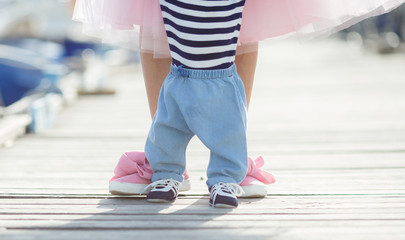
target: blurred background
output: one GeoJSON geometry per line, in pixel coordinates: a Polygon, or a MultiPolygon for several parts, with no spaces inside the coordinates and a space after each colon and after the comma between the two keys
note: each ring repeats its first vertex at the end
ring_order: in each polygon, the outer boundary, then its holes
{"type": "MultiPolygon", "coordinates": [[[[82,34],[81,24],[73,22],[71,18],[74,6],[74,1],[68,0],[37,0],[33,1],[19,0],[0,0],[0,120],[4,122],[7,117],[14,116],[12,122],[16,123],[15,116],[19,116],[20,125],[16,126],[6,125],[10,128],[28,124],[28,132],[40,133],[52,126],[56,116],[62,107],[74,103],[79,94],[114,94],[115,91],[106,80],[113,68],[130,64],[137,64],[139,60],[137,53],[126,49],[121,49],[101,43],[95,39],[91,39],[82,34]]],[[[7,134],[11,131],[0,131],[0,135],[7,134]]]]}
{"type": "MultiPolygon", "coordinates": [[[[11,122],[18,128],[28,125],[27,132],[38,133],[51,127],[60,109],[74,103],[79,94],[115,94],[113,72],[118,69],[132,71],[139,65],[139,57],[136,52],[100,43],[98,39],[92,39],[82,34],[82,28],[80,23],[76,23],[71,20],[74,5],[74,1],[66,0],[0,0],[0,121],[5,122],[7,118],[13,117],[11,122]]],[[[350,48],[378,55],[404,53],[405,16],[405,5],[388,14],[369,19],[334,35],[331,39],[347,44],[350,48]]],[[[0,135],[13,134],[23,134],[22,130],[17,133],[10,133],[10,127],[8,123],[7,130],[0,131],[0,135]]]]}

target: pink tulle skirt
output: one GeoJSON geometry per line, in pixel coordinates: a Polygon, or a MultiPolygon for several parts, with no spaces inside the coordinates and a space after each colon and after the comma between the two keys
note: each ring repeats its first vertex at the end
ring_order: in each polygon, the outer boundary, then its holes
{"type": "MultiPolygon", "coordinates": [[[[311,38],[332,33],[348,27],[366,18],[385,13],[401,5],[405,0],[247,0],[243,13],[242,24],[239,40],[239,53],[257,48],[257,42],[266,39],[287,36],[295,36],[301,38],[311,38]]],[[[169,49],[158,0],[77,0],[72,18],[83,23],[83,31],[88,35],[102,38],[104,42],[113,43],[127,46],[140,51],[153,53],[155,57],[170,57],[169,49]]]]}

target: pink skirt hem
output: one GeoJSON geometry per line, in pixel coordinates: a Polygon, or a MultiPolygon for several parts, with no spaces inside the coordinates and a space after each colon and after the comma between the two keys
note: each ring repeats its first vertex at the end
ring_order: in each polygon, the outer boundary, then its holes
{"type": "MultiPolygon", "coordinates": [[[[405,0],[247,0],[243,13],[242,24],[238,45],[238,54],[257,50],[257,41],[285,36],[293,36],[302,39],[310,39],[315,37],[329,35],[335,32],[348,27],[366,18],[388,12],[402,4],[405,0]]],[[[170,56],[167,39],[158,0],[112,0],[77,0],[72,18],[83,23],[83,31],[88,35],[100,38],[105,42],[128,47],[143,52],[153,53],[156,58],[164,58],[170,56]]]]}

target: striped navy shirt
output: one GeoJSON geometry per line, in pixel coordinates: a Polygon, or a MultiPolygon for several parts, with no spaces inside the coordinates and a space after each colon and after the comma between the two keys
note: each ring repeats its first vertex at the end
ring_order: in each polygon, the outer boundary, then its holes
{"type": "Polygon", "coordinates": [[[223,69],[231,66],[235,59],[236,50],[239,33],[241,25],[242,13],[245,2],[245,0],[160,0],[160,4],[164,23],[169,43],[172,60],[174,65],[194,69],[223,69]]]}

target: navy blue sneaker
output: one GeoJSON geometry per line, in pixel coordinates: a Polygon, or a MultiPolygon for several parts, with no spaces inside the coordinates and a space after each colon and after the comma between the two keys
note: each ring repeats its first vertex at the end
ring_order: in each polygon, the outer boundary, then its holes
{"type": "Polygon", "coordinates": [[[147,195],[147,200],[148,202],[161,203],[165,203],[174,201],[177,198],[179,189],[181,184],[180,182],[172,179],[165,179],[163,180],[159,180],[151,183],[147,188],[152,188],[152,189],[147,195]]]}
{"type": "Polygon", "coordinates": [[[210,199],[209,201],[212,207],[225,208],[234,208],[238,206],[238,203],[237,196],[241,195],[243,192],[242,188],[237,184],[233,183],[225,183],[222,182],[215,184],[209,189],[210,193],[210,199]]]}

